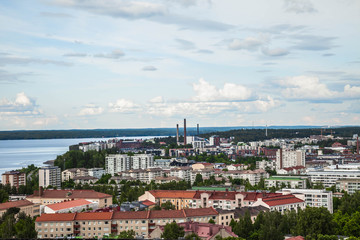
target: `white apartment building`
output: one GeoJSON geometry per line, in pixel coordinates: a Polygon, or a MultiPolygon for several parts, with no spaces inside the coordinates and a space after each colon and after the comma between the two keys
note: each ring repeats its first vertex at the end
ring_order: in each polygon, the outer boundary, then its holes
{"type": "Polygon", "coordinates": [[[170,169],[170,173],[169,175],[173,177],[177,177],[186,181],[190,181],[191,180],[191,176],[192,168],[190,167],[175,167],[170,169]]]}
{"type": "Polygon", "coordinates": [[[74,178],[75,177],[79,177],[88,176],[88,169],[84,168],[70,168],[72,169],[67,169],[63,171],[62,170],[61,176],[62,174],[62,181],[67,181],[74,178]]]}
{"type": "Polygon", "coordinates": [[[311,182],[316,184],[317,183],[321,183],[326,187],[330,187],[336,184],[336,182],[340,179],[345,179],[343,178],[352,179],[356,179],[360,178],[360,170],[330,170],[326,171],[312,171],[308,172],[308,176],[310,176],[311,182]]]}
{"type": "Polygon", "coordinates": [[[292,194],[298,198],[299,198],[305,201],[306,206],[313,207],[323,207],[327,208],[330,213],[333,213],[333,195],[331,191],[328,191],[320,189],[293,189],[285,188],[277,192],[281,193],[285,195],[288,194],[292,194]]]}
{"type": "Polygon", "coordinates": [[[296,188],[305,189],[306,187],[306,177],[290,176],[272,176],[267,179],[265,179],[265,185],[267,188],[276,187],[280,187],[283,185],[286,187],[292,188],[296,188]]]}
{"type": "Polygon", "coordinates": [[[125,154],[111,154],[105,157],[105,171],[113,176],[116,173],[126,171],[131,169],[131,157],[125,154]]]}
{"type": "Polygon", "coordinates": [[[283,149],[279,149],[276,153],[276,169],[281,169],[291,167],[300,166],[304,166],[305,168],[305,151],[301,150],[293,150],[283,149]]]}
{"type": "Polygon", "coordinates": [[[59,167],[55,166],[47,166],[39,169],[39,187],[41,187],[45,188],[49,186],[56,187],[57,189],[61,189],[61,171],[59,167]]]}
{"type": "Polygon", "coordinates": [[[232,170],[221,172],[221,175],[226,178],[232,177],[230,178],[234,179],[238,179],[249,180],[249,182],[251,185],[255,185],[260,182],[261,178],[263,178],[264,179],[269,177],[269,175],[265,170],[259,169],[255,169],[257,170],[245,170],[241,171],[237,170],[232,170]]]}
{"type": "Polygon", "coordinates": [[[131,162],[132,164],[131,169],[146,169],[154,166],[154,156],[150,154],[136,154],[133,156],[131,156],[131,162]]]}
{"type": "Polygon", "coordinates": [[[345,179],[340,179],[336,181],[336,189],[338,189],[341,191],[343,190],[350,194],[352,194],[356,192],[356,191],[360,191],[360,178],[348,179],[349,178],[345,179]]]}
{"type": "Polygon", "coordinates": [[[101,168],[90,168],[92,169],[88,169],[88,175],[99,179],[101,178],[104,173],[105,175],[105,170],[101,168]]]}

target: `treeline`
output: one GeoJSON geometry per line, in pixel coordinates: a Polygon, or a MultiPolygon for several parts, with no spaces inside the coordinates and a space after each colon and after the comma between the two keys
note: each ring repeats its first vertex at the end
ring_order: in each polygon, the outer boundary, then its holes
{"type": "Polygon", "coordinates": [[[71,150],[62,155],[57,156],[57,157],[54,162],[54,166],[56,166],[60,167],[62,171],[66,169],[73,168],[104,168],[105,164],[105,158],[107,154],[112,153],[113,150],[109,149],[110,150],[104,150],[97,152],[99,151],[92,150],[85,152],[78,150],[71,150]]]}
{"type": "MultiPolygon", "coordinates": [[[[223,138],[234,137],[235,142],[243,141],[241,142],[257,141],[275,138],[301,138],[308,137],[311,135],[321,135],[321,128],[294,129],[275,129],[269,128],[267,132],[268,132],[268,136],[265,135],[265,129],[244,129],[232,130],[224,132],[216,132],[203,134],[200,136],[207,138],[213,135],[217,135],[223,138]]],[[[330,135],[331,132],[335,137],[351,137],[355,134],[360,134],[360,127],[338,127],[340,128],[322,129],[323,135],[330,135]]]]}
{"type": "Polygon", "coordinates": [[[37,233],[35,229],[35,219],[34,219],[22,212],[19,213],[20,209],[18,208],[9,208],[2,216],[0,219],[0,238],[3,239],[31,239],[37,237],[37,233]]]}
{"type": "MultiPolygon", "coordinates": [[[[26,130],[12,131],[0,131],[0,140],[28,139],[50,139],[73,138],[98,138],[125,137],[148,136],[176,136],[176,128],[145,128],[143,129],[110,129],[76,130],[32,130],[24,131],[26,130]]],[[[220,131],[226,131],[232,129],[237,129],[240,127],[206,127],[201,129],[201,133],[204,133],[220,131]]],[[[187,130],[188,135],[197,135],[197,130],[193,127],[188,127],[187,130]]],[[[183,129],[180,129],[180,134],[183,135],[183,129]]]]}

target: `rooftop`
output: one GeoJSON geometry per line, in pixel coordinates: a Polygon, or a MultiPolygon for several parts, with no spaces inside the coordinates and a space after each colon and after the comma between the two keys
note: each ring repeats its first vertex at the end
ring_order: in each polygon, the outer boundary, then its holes
{"type": "Polygon", "coordinates": [[[77,199],[79,200],[66,201],[58,203],[50,204],[45,207],[48,207],[55,211],[66,209],[74,207],[88,205],[92,203],[92,202],[89,201],[84,199],[77,199]]]}
{"type": "Polygon", "coordinates": [[[52,190],[46,189],[48,190],[44,190],[41,196],[39,196],[39,191],[34,191],[34,194],[32,195],[27,196],[27,198],[55,198],[62,199],[60,198],[69,199],[96,199],[109,198],[113,196],[106,194],[94,191],[95,190],[52,190]]]}
{"type": "Polygon", "coordinates": [[[33,205],[35,204],[27,200],[20,200],[18,201],[13,201],[2,203],[0,205],[0,210],[4,210],[8,209],[12,207],[15,207],[20,208],[20,207],[33,205]]]}
{"type": "Polygon", "coordinates": [[[278,196],[268,197],[261,200],[269,206],[276,206],[281,205],[292,204],[297,203],[304,202],[304,201],[298,198],[291,194],[286,195],[278,196]]]}

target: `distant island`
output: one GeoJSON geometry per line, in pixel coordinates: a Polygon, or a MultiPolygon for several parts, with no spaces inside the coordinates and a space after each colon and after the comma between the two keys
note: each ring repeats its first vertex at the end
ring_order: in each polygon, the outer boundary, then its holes
{"type": "MultiPolygon", "coordinates": [[[[32,139],[54,139],[77,138],[98,138],[121,137],[157,136],[176,136],[176,128],[143,128],[141,129],[92,129],[78,130],[74,129],[68,130],[27,130],[5,131],[0,131],[0,140],[9,140],[32,139]]],[[[204,127],[200,128],[200,135],[206,135],[230,131],[243,130],[243,133],[249,134],[250,130],[254,130],[258,135],[259,131],[263,132],[266,127],[264,126],[235,126],[233,127],[204,127]]],[[[319,126],[272,126],[267,128],[270,129],[277,130],[284,129],[293,130],[298,129],[300,132],[309,133],[306,129],[313,129],[314,134],[320,134],[320,129],[324,129],[324,134],[330,134],[330,130],[326,131],[329,127],[319,126]]],[[[337,129],[337,132],[349,132],[359,127],[336,126],[330,129],[337,129]]],[[[188,136],[197,135],[197,128],[188,126],[187,131],[188,136]]],[[[181,126],[179,134],[183,135],[183,129],[181,126]]],[[[269,134],[268,138],[274,137],[269,134]]]]}

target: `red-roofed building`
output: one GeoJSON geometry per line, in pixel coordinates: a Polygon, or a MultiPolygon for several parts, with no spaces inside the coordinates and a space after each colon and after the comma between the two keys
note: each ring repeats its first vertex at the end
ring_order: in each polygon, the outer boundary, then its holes
{"type": "Polygon", "coordinates": [[[252,205],[255,206],[263,206],[267,208],[271,211],[277,211],[282,212],[294,210],[297,211],[298,208],[303,209],[305,209],[306,205],[304,200],[298,198],[291,194],[286,194],[288,195],[275,196],[262,198],[258,198],[256,202],[252,205]]]}
{"type": "Polygon", "coordinates": [[[48,189],[43,191],[41,187],[39,191],[34,191],[34,194],[26,197],[26,199],[34,203],[39,203],[42,205],[47,205],[55,203],[58,203],[71,200],[84,199],[88,200],[92,202],[98,203],[99,208],[103,208],[112,205],[112,196],[108,194],[97,192],[93,190],[50,190],[48,189]]]}
{"type": "Polygon", "coordinates": [[[159,205],[168,201],[172,203],[178,210],[182,209],[191,208],[202,208],[211,207],[225,209],[234,209],[238,207],[245,206],[251,206],[259,197],[264,198],[264,197],[282,195],[281,193],[267,193],[263,192],[259,193],[255,192],[248,192],[226,191],[200,191],[178,190],[153,190],[149,191],[146,191],[143,195],[139,197],[138,201],[143,201],[148,200],[155,203],[159,205]]]}
{"type": "Polygon", "coordinates": [[[188,221],[194,221],[203,223],[207,223],[211,219],[218,223],[218,212],[212,208],[204,208],[202,209],[171,210],[128,212],[97,212],[75,213],[44,214],[36,219],[36,229],[38,233],[38,238],[49,238],[62,237],[81,236],[85,238],[101,237],[112,233],[116,234],[122,231],[130,230],[134,230],[138,236],[148,237],[153,230],[158,225],[164,226],[168,223],[175,221],[178,223],[184,223],[188,221]]]}
{"type": "Polygon", "coordinates": [[[99,204],[85,199],[77,199],[79,200],[74,200],[66,201],[59,203],[50,204],[45,206],[44,209],[44,213],[60,213],[77,212],[81,212],[82,210],[93,209],[97,209],[99,204]]]}
{"type": "Polygon", "coordinates": [[[27,200],[20,200],[18,201],[11,201],[3,203],[0,204],[0,217],[10,208],[11,208],[15,207],[20,209],[20,212],[23,212],[32,217],[39,215],[40,215],[40,204],[35,204],[27,200]]]}

